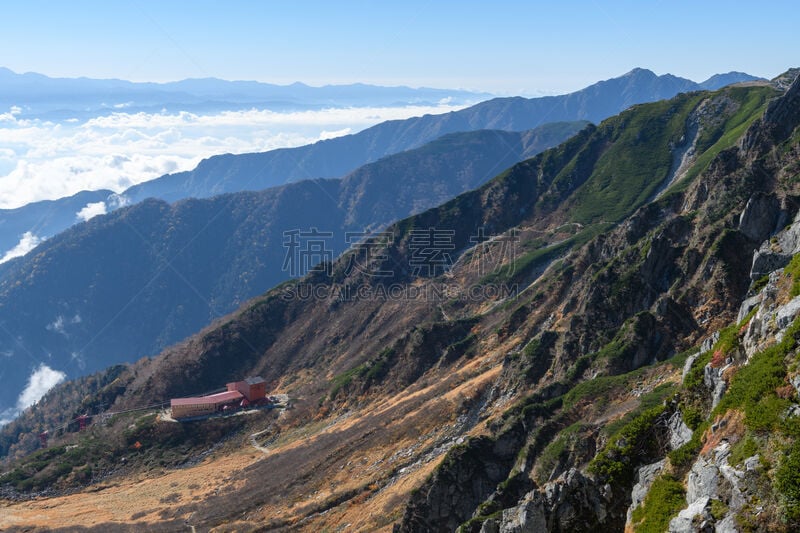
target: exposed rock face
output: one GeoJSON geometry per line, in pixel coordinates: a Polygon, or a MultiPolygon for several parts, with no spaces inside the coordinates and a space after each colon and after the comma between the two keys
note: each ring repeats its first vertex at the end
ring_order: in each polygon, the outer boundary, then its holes
{"type": "Polygon", "coordinates": [[[689,356],[684,364],[682,372],[682,382],[685,380],[695,361],[701,356],[711,350],[711,349],[719,339],[719,331],[715,331],[701,343],[700,349],[696,354],[689,356]]]}
{"type": "Polygon", "coordinates": [[[702,342],[700,351],[698,355],[701,355],[711,350],[714,345],[718,341],[720,336],[719,331],[716,331],[707,338],[702,342]]]}
{"type": "Polygon", "coordinates": [[[633,510],[643,502],[652,485],[653,481],[662,470],[666,460],[660,460],[660,461],[640,467],[637,472],[637,479],[631,492],[631,504],[628,509],[626,519],[626,524],[631,524],[633,510]]]}
{"type": "Polygon", "coordinates": [[[800,118],[800,77],[796,77],[786,91],[783,97],[773,100],[768,106],[762,118],[757,121],[746,133],[741,140],[740,144],[741,150],[755,153],[762,153],[766,150],[776,141],[787,137],[792,131],[800,118]]]}
{"type": "Polygon", "coordinates": [[[687,490],[687,500],[690,504],[704,497],[709,498],[715,498],[718,496],[719,474],[719,469],[715,461],[700,457],[693,465],[688,475],[687,490]]]}
{"type": "Polygon", "coordinates": [[[739,223],[739,228],[749,239],[756,241],[761,241],[768,237],[784,223],[786,218],[786,212],[780,209],[780,203],[775,196],[771,195],[757,194],[750,198],[740,216],[739,223]]]}
{"type": "Polygon", "coordinates": [[[504,510],[500,520],[487,520],[481,530],[482,533],[498,532],[508,533],[572,532],[608,530],[610,526],[607,521],[610,490],[599,489],[592,479],[585,477],[577,468],[572,468],[562,477],[546,484],[540,489],[529,492],[515,507],[504,510]]]}
{"type": "Polygon", "coordinates": [[[429,482],[421,488],[407,508],[399,531],[406,532],[453,531],[464,522],[469,519],[477,505],[491,494],[496,486],[507,477],[522,441],[522,434],[512,430],[495,440],[483,437],[470,440],[467,444],[451,450],[443,466],[429,482]]]}
{"type": "Polygon", "coordinates": [[[697,353],[688,357],[684,365],[682,372],[681,382],[684,382],[695,361],[697,360],[701,353],[697,353]]]}
{"type": "Polygon", "coordinates": [[[781,270],[771,273],[768,282],[759,294],[745,301],[740,309],[739,314],[743,318],[757,305],[760,306],[748,324],[741,344],[747,359],[772,344],[781,341],[786,329],[800,312],[800,296],[796,297],[783,305],[778,305],[776,300],[778,293],[777,284],[783,274],[781,270]]]}
{"type": "Polygon", "coordinates": [[[754,256],[750,274],[752,279],[757,279],[764,275],[786,266],[794,254],[800,252],[800,221],[797,216],[792,224],[784,230],[777,233],[773,239],[764,242],[756,252],[754,256]]]}
{"type": "Polygon", "coordinates": [[[684,422],[680,411],[676,411],[670,418],[668,422],[669,442],[670,447],[673,451],[691,440],[693,432],[684,422]]]}
{"type": "Polygon", "coordinates": [[[680,511],[679,515],[670,521],[669,528],[669,533],[695,533],[698,529],[703,530],[695,526],[695,517],[699,517],[702,519],[699,522],[707,524],[708,518],[710,515],[709,509],[710,503],[710,499],[706,497],[692,502],[686,509],[680,511]]]}
{"type": "Polygon", "coordinates": [[[691,532],[708,530],[723,531],[737,531],[734,515],[745,505],[747,492],[746,475],[757,468],[758,457],[750,458],[745,462],[745,470],[739,470],[727,463],[731,448],[728,442],[723,440],[712,452],[709,457],[699,457],[693,465],[689,473],[687,483],[687,507],[671,520],[669,532],[691,532]],[[721,500],[729,507],[726,516],[719,519],[716,523],[710,512],[711,499],[721,500]]]}
{"type": "Polygon", "coordinates": [[[781,98],[773,100],[768,106],[763,119],[764,124],[770,128],[773,138],[784,138],[790,134],[800,119],[800,77],[796,77],[787,90],[785,96],[781,98]]]}
{"type": "Polygon", "coordinates": [[[705,366],[703,380],[706,387],[712,391],[712,408],[716,407],[727,389],[727,383],[723,378],[724,372],[731,366],[730,363],[718,368],[713,367],[710,363],[705,366]]]}

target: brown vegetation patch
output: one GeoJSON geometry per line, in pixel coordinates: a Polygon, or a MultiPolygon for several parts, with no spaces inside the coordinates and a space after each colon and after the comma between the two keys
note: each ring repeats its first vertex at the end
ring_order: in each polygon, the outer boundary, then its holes
{"type": "Polygon", "coordinates": [[[704,443],[700,453],[706,456],[723,441],[726,441],[732,445],[739,441],[744,436],[746,429],[744,422],[744,412],[737,410],[729,410],[723,415],[718,416],[703,436],[704,443]]]}

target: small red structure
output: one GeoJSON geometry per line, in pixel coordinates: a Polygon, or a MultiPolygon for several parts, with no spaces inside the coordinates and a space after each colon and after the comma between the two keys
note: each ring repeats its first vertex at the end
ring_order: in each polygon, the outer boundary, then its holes
{"type": "Polygon", "coordinates": [[[256,376],[254,377],[248,377],[243,381],[228,383],[226,386],[228,391],[238,391],[247,399],[249,403],[255,403],[266,398],[266,383],[263,378],[256,376]]]}
{"type": "Polygon", "coordinates": [[[83,431],[87,426],[88,424],[89,416],[84,414],[77,417],[77,421],[79,422],[79,431],[83,431]]]}
{"type": "Polygon", "coordinates": [[[46,448],[49,436],[49,431],[45,431],[41,433],[40,432],[39,437],[41,445],[42,448],[46,448]]]}

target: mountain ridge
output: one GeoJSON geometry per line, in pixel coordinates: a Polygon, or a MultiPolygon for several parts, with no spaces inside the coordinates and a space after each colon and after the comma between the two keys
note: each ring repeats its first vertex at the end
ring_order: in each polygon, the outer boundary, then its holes
{"type": "MultiPolygon", "coordinates": [[[[521,97],[496,98],[457,112],[384,122],[358,133],[301,147],[274,150],[269,152],[237,155],[224,154],[203,160],[191,171],[169,174],[130,188],[121,194],[133,203],[152,196],[172,202],[189,196],[202,198],[224,193],[245,190],[258,190],[302,179],[321,178],[339,178],[361,166],[385,156],[420,146],[444,134],[479,129],[527,130],[548,122],[587,120],[596,122],[618,113],[632,104],[672,97],[680,91],[699,90],[700,86],[694,82],[670,75],[657,76],[647,69],[636,69],[620,77],[602,81],[581,90],[565,95],[526,99],[521,97]]],[[[9,249],[16,245],[20,236],[31,229],[19,224],[22,229],[18,235],[4,234],[0,238],[0,249],[9,249]]],[[[43,239],[55,233],[37,235],[43,239]]],[[[53,231],[66,228],[53,226],[53,231]]]]}
{"type": "Polygon", "coordinates": [[[0,79],[4,82],[0,92],[0,102],[18,106],[31,102],[41,103],[40,98],[46,96],[56,99],[68,95],[85,97],[98,94],[107,97],[114,94],[124,97],[145,97],[149,103],[153,98],[178,97],[177,103],[189,103],[221,98],[233,101],[250,103],[281,100],[312,105],[331,102],[337,99],[341,102],[351,101],[369,105],[379,101],[435,101],[448,97],[473,100],[482,99],[490,95],[486,93],[425,87],[383,86],[360,83],[333,85],[312,86],[299,82],[283,85],[247,80],[225,80],[217,78],[191,78],[169,82],[135,82],[119,79],[98,79],[86,77],[51,77],[36,72],[18,73],[0,66],[0,79]]]}
{"type": "Polygon", "coordinates": [[[222,159],[245,158],[259,161],[251,164],[260,167],[255,184],[251,175],[248,185],[260,189],[277,179],[281,183],[298,179],[336,177],[353,169],[354,161],[330,161],[331,154],[345,152],[363,164],[383,156],[419,146],[425,142],[446,133],[479,129],[495,129],[517,131],[534,128],[547,122],[582,120],[596,122],[618,113],[631,105],[673,97],[676,93],[702,89],[698,83],[671,75],[657,76],[647,69],[636,69],[620,77],[598,82],[586,88],[566,95],[531,98],[513,97],[497,98],[480,103],[463,110],[402,120],[388,121],[355,134],[319,142],[303,147],[282,149],[264,154],[221,155],[202,161],[195,170],[166,176],[133,187],[124,193],[134,201],[151,195],[174,201],[187,187],[192,191],[190,196],[201,197],[228,191],[225,182],[231,178],[210,182],[198,188],[196,178],[208,173],[222,159]]]}

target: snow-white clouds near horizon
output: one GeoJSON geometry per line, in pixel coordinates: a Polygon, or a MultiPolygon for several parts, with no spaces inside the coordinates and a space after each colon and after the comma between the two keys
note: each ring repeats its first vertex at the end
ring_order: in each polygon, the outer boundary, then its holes
{"type": "Polygon", "coordinates": [[[109,189],[118,193],[131,186],[169,173],[193,169],[203,158],[222,153],[247,153],[301,145],[356,132],[385,120],[400,119],[431,113],[443,113],[464,107],[443,104],[432,106],[334,108],[308,111],[281,112],[259,109],[202,114],[186,112],[136,113],[117,112],[80,122],[68,119],[60,122],[20,118],[20,109],[15,107],[0,113],[0,209],[16,208],[31,202],[64,197],[85,190],[109,189]]]}
{"type": "Polygon", "coordinates": [[[37,402],[52,388],[65,380],[67,376],[65,373],[51,368],[42,362],[31,374],[28,379],[26,386],[20,394],[15,408],[10,408],[0,411],[0,427],[11,421],[22,411],[37,402]]]}
{"type": "Polygon", "coordinates": [[[41,238],[31,232],[25,232],[21,237],[19,243],[13,248],[4,253],[0,259],[0,264],[4,263],[18,257],[22,257],[32,250],[42,242],[41,238]]]}

